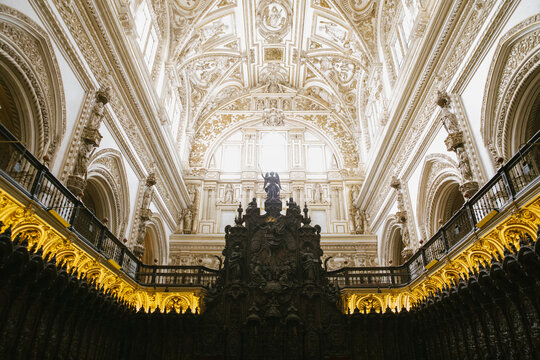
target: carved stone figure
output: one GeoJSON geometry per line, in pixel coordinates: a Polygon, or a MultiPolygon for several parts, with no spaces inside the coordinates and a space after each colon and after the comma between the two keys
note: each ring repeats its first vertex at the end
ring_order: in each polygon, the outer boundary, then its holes
{"type": "Polygon", "coordinates": [[[356,184],[354,184],[351,188],[351,204],[358,198],[359,192],[359,186],[356,184]]]}
{"type": "Polygon", "coordinates": [[[240,280],[241,276],[241,271],[242,253],[239,245],[236,245],[232,250],[230,255],[229,262],[229,279],[233,281],[237,281],[240,280]]]}
{"type": "Polygon", "coordinates": [[[189,234],[192,232],[193,220],[193,214],[191,209],[186,209],[184,210],[183,219],[183,231],[185,234],[189,234]]]}
{"type": "Polygon", "coordinates": [[[96,92],[96,101],[89,119],[88,118],[87,127],[91,129],[98,129],[100,126],[104,116],[104,106],[109,102],[110,92],[110,87],[105,87],[107,88],[102,88],[96,92]]]}
{"type": "Polygon", "coordinates": [[[233,203],[234,201],[234,192],[233,188],[231,184],[226,184],[225,187],[224,202],[227,203],[233,203]]]}
{"type": "Polygon", "coordinates": [[[145,189],[143,196],[141,207],[141,209],[148,209],[152,200],[153,196],[153,190],[152,186],[147,186],[145,189]]]}
{"type": "Polygon", "coordinates": [[[307,248],[305,252],[302,253],[302,259],[304,276],[304,280],[309,281],[314,281],[317,279],[317,275],[319,267],[319,261],[317,257],[313,254],[311,248],[307,248]]]}
{"type": "Polygon", "coordinates": [[[459,125],[457,118],[458,117],[447,108],[443,108],[442,122],[446,130],[449,134],[457,133],[457,132],[461,131],[459,125]]]}
{"type": "Polygon", "coordinates": [[[364,234],[365,230],[364,225],[364,219],[363,212],[359,209],[355,209],[354,214],[354,220],[355,230],[356,234],[364,234]]]}
{"type": "Polygon", "coordinates": [[[321,203],[323,200],[323,190],[320,184],[318,183],[316,183],[313,188],[312,197],[313,201],[316,203],[321,203]]]}
{"type": "Polygon", "coordinates": [[[191,202],[194,203],[196,202],[197,194],[198,191],[197,186],[196,184],[188,184],[187,187],[191,202]]]}
{"type": "Polygon", "coordinates": [[[469,163],[469,159],[464,147],[459,147],[455,150],[459,160],[459,167],[464,180],[472,180],[473,178],[473,174],[469,163]]]}
{"type": "Polygon", "coordinates": [[[269,175],[268,171],[265,175],[261,174],[264,179],[264,183],[263,187],[267,194],[268,200],[280,200],[280,192],[281,188],[280,179],[278,174],[271,171],[269,175]]]}
{"type": "Polygon", "coordinates": [[[81,178],[86,178],[89,162],[89,160],[93,153],[95,148],[93,144],[85,141],[82,141],[78,150],[77,157],[73,171],[73,175],[83,177],[81,178]]]}

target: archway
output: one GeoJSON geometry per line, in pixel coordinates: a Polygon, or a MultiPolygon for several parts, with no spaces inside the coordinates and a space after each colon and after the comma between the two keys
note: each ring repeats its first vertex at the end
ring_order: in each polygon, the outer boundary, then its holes
{"type": "MultiPolygon", "coordinates": [[[[3,30],[0,35],[0,123],[6,127],[29,151],[39,159],[47,155],[52,162],[66,128],[64,98],[59,69],[50,40],[44,37],[45,32],[41,27],[28,17],[14,9],[4,5],[0,5],[0,24],[3,30]]],[[[6,153],[8,145],[1,145],[1,153],[6,153]]]]}

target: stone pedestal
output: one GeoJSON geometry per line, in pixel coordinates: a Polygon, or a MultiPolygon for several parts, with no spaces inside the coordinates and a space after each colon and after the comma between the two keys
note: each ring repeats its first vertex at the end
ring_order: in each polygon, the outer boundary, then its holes
{"type": "Polygon", "coordinates": [[[401,255],[403,257],[404,261],[408,260],[413,254],[414,252],[412,248],[407,247],[402,250],[401,255]]]}
{"type": "Polygon", "coordinates": [[[139,259],[142,259],[142,257],[144,253],[145,249],[143,245],[141,244],[136,244],[135,246],[134,244],[133,251],[134,255],[139,259]]]}
{"type": "Polygon", "coordinates": [[[91,128],[87,126],[85,126],[82,132],[81,137],[85,142],[93,144],[95,147],[99,147],[100,143],[102,139],[102,135],[99,133],[98,129],[91,128]]]}
{"type": "Polygon", "coordinates": [[[460,132],[450,133],[448,136],[445,140],[445,142],[448,151],[454,151],[458,147],[463,146],[464,141],[463,140],[463,132],[459,131],[460,132]]]}
{"type": "Polygon", "coordinates": [[[67,180],[66,185],[67,187],[72,193],[78,197],[82,197],[83,196],[86,185],[86,181],[82,176],[76,175],[70,175],[67,180]]]}
{"type": "Polygon", "coordinates": [[[468,199],[470,198],[478,191],[479,187],[478,183],[475,181],[467,181],[469,182],[465,182],[460,185],[459,189],[462,193],[464,197],[464,198],[468,199]]]}

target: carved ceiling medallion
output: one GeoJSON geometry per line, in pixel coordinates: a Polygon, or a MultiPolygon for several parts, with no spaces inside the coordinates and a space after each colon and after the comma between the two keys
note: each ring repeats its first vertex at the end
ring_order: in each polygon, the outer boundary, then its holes
{"type": "Polygon", "coordinates": [[[279,43],[283,38],[290,31],[291,25],[292,11],[289,3],[284,0],[275,0],[273,1],[260,1],[257,10],[257,25],[259,33],[270,43],[279,43]]]}

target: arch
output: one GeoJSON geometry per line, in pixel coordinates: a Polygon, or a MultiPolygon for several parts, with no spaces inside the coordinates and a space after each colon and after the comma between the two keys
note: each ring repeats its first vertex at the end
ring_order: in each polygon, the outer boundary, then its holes
{"type": "Polygon", "coordinates": [[[143,241],[144,251],[142,259],[143,263],[148,264],[154,264],[156,259],[158,264],[162,265],[168,263],[167,237],[163,220],[158,214],[154,213],[151,218],[146,230],[146,233],[143,241]]]}
{"type": "Polygon", "coordinates": [[[540,14],[536,14],[519,23],[507,32],[500,40],[489,71],[483,102],[481,121],[481,131],[484,143],[488,146],[496,158],[508,159],[518,150],[519,146],[528,140],[526,137],[539,128],[540,102],[539,98],[540,88],[540,14]]]}
{"type": "Polygon", "coordinates": [[[0,5],[0,89],[9,105],[9,112],[14,120],[7,126],[27,147],[38,158],[47,155],[53,160],[66,129],[65,103],[62,82],[58,65],[51,42],[44,36],[46,32],[36,23],[28,17],[16,10],[5,5],[0,5]]]}
{"type": "Polygon", "coordinates": [[[453,214],[457,210],[463,205],[464,201],[463,197],[459,189],[461,178],[457,165],[448,155],[438,153],[429,155],[425,158],[419,182],[417,209],[418,219],[423,222],[420,226],[425,235],[426,240],[432,236],[444,222],[448,220],[453,214]]]}
{"type": "MultiPolygon", "coordinates": [[[[210,167],[211,157],[219,146],[231,135],[240,129],[252,127],[258,127],[261,121],[260,117],[240,119],[240,121],[231,123],[231,124],[220,131],[216,133],[212,143],[206,148],[201,161],[202,165],[207,168],[210,167]]],[[[336,156],[338,168],[342,168],[345,167],[345,160],[343,156],[343,152],[341,150],[329,135],[306,121],[301,121],[297,119],[287,119],[287,123],[293,125],[306,127],[306,129],[312,131],[326,143],[330,148],[332,152],[336,156]]],[[[193,150],[197,151],[200,149],[195,149],[193,150]]],[[[286,130],[287,126],[283,129],[286,130]]]]}
{"type": "Polygon", "coordinates": [[[108,219],[108,224],[109,230],[119,238],[123,238],[125,234],[128,221],[129,211],[129,188],[126,172],[121,154],[118,150],[107,148],[99,151],[94,155],[88,169],[88,173],[87,186],[83,198],[83,202],[93,208],[96,216],[101,220],[105,217],[108,219]]]}
{"type": "Polygon", "coordinates": [[[384,266],[397,266],[402,264],[404,260],[401,254],[404,248],[404,246],[401,235],[401,230],[396,218],[393,214],[386,221],[384,225],[384,229],[382,235],[382,241],[381,248],[383,249],[382,254],[381,264],[384,266]]]}

